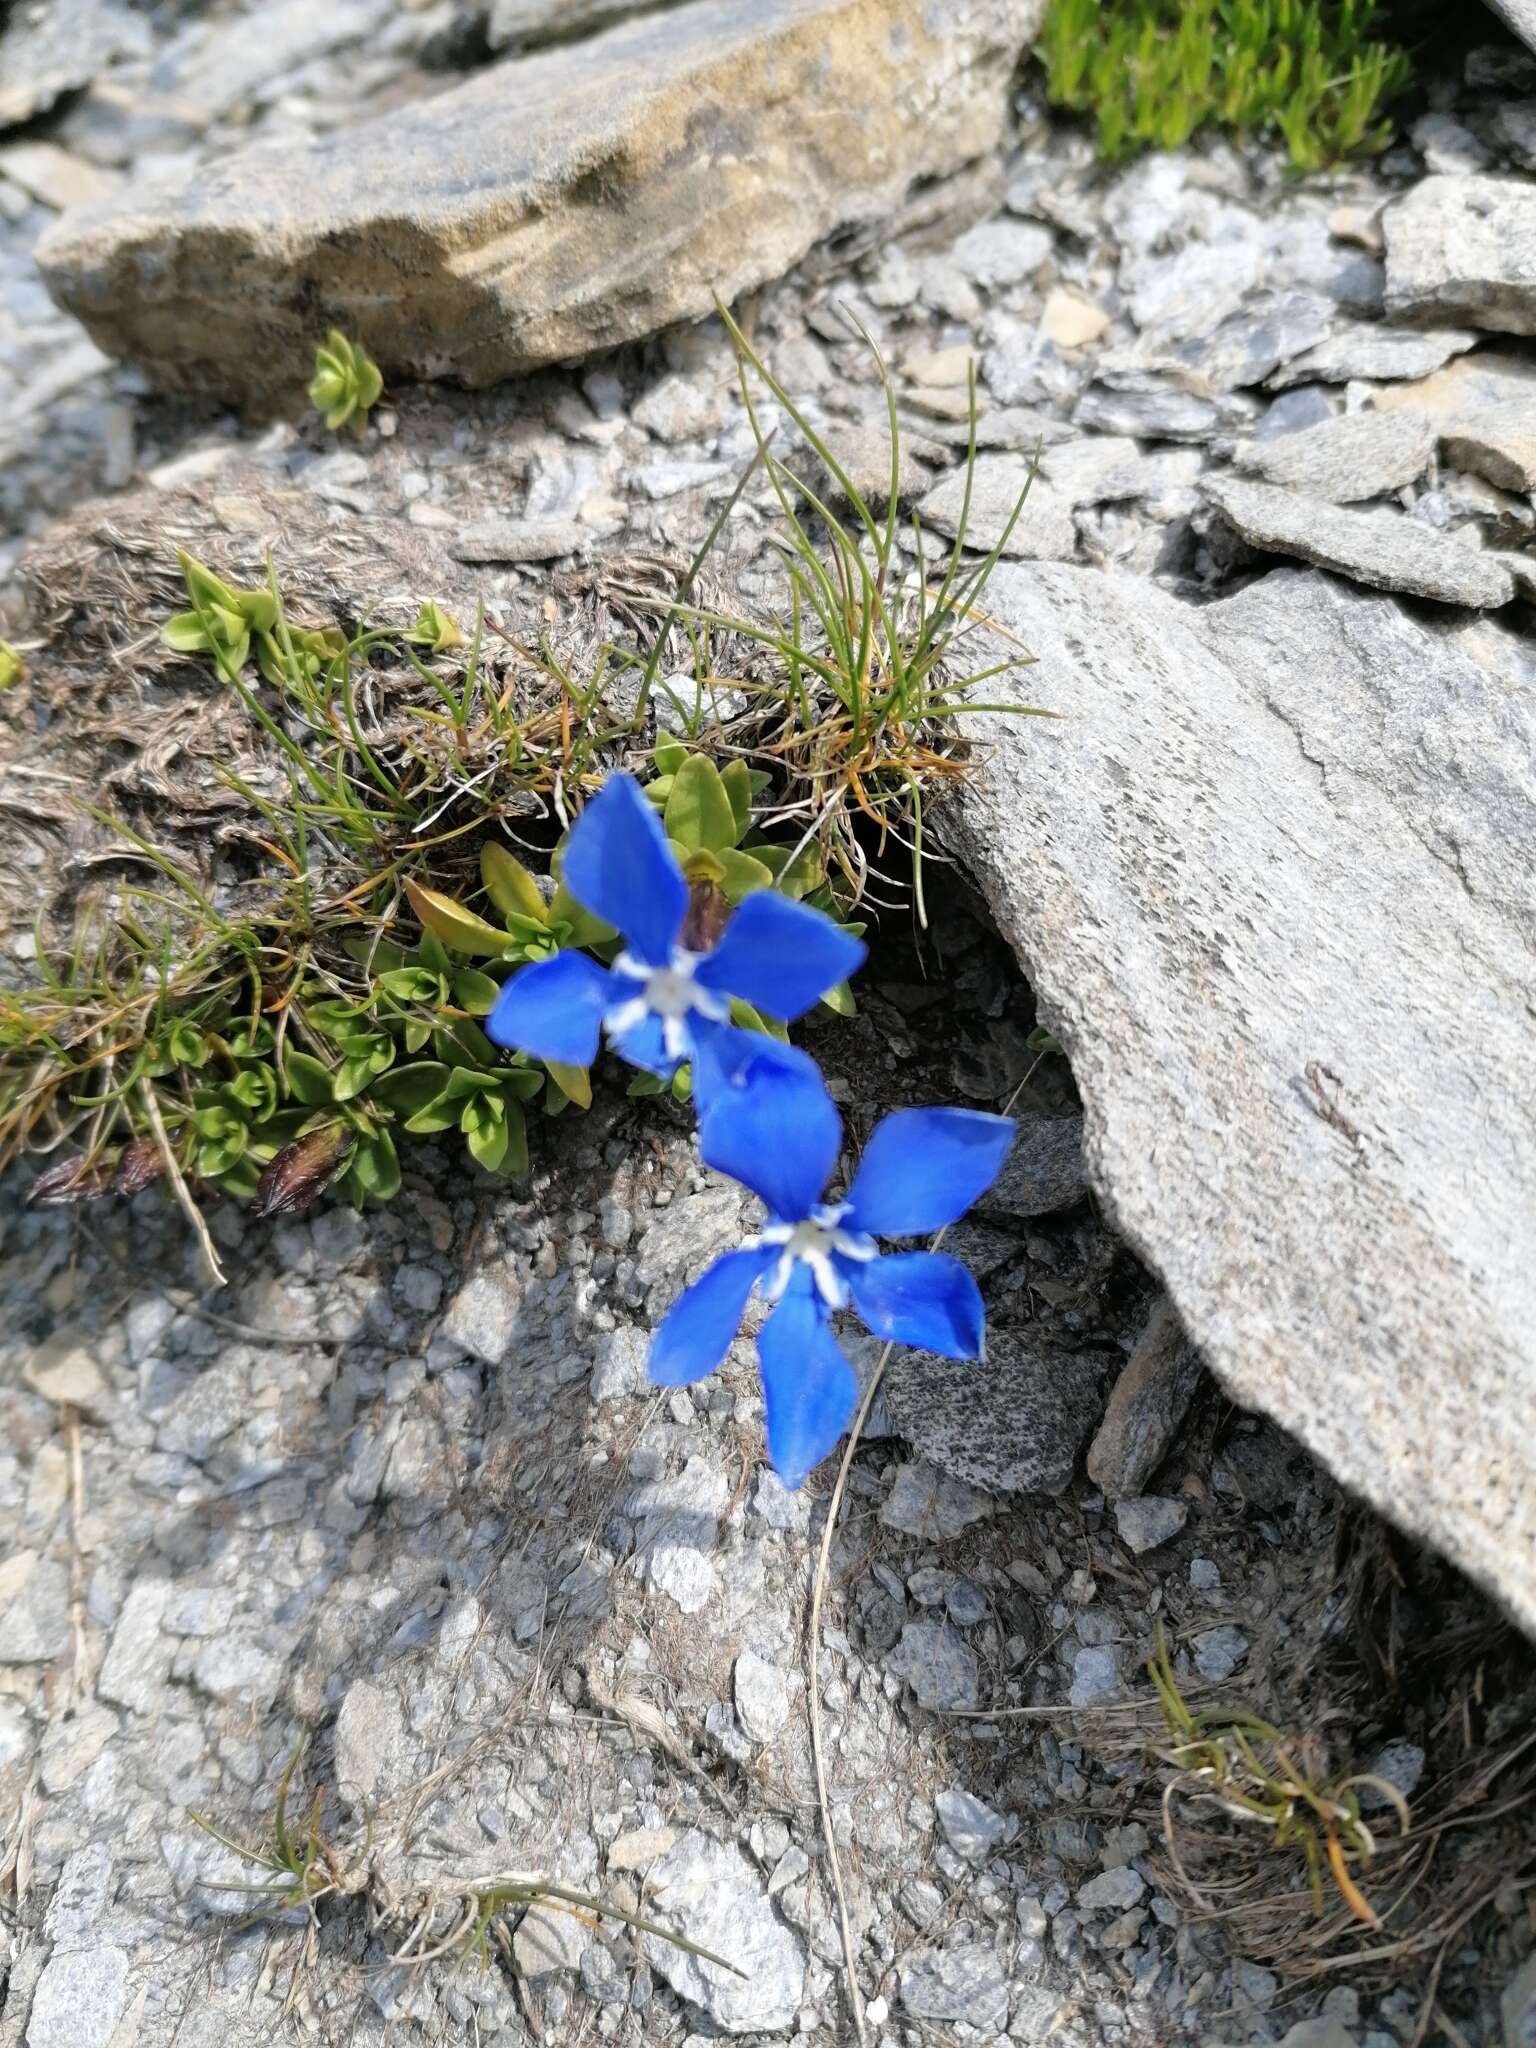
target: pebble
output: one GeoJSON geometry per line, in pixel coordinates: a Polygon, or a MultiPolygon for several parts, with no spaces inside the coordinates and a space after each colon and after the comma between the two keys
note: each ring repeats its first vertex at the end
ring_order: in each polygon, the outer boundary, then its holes
{"type": "Polygon", "coordinates": [[[945,1622],[918,1620],[907,1623],[895,1648],[886,1657],[887,1668],[911,1686],[920,1706],[938,1711],[972,1708],[979,1704],[979,1670],[976,1656],[964,1639],[945,1622]]]}
{"type": "Polygon", "coordinates": [[[1105,1871],[1082,1886],[1076,1894],[1076,1905],[1087,1911],[1123,1912],[1140,1904],[1147,1890],[1145,1879],[1131,1865],[1121,1865],[1105,1871]]]}
{"type": "Polygon", "coordinates": [[[1073,1656],[1073,1672],[1069,1697],[1070,1704],[1075,1707],[1087,1706],[1117,1697],[1121,1691],[1118,1652],[1113,1645],[1085,1645],[1076,1649],[1073,1656]]]}
{"type": "Polygon", "coordinates": [[[944,1473],[922,1460],[899,1465],[890,1493],[880,1511],[880,1521],[885,1527],[935,1543],[953,1540],[974,1523],[992,1516],[995,1504],[986,1494],[944,1473]]]}
{"type": "Polygon", "coordinates": [[[1115,1505],[1115,1520],[1120,1537],[1134,1554],[1142,1555],[1172,1540],[1184,1527],[1188,1517],[1188,1505],[1185,1501],[1155,1496],[1144,1496],[1136,1499],[1118,1501],[1115,1505]]]}
{"type": "Polygon", "coordinates": [[[1100,306],[1065,287],[1055,286],[1047,295],[1040,322],[1040,331],[1058,347],[1069,349],[1085,346],[1101,338],[1111,325],[1111,316],[1100,306]]]}
{"type": "Polygon", "coordinates": [[[1436,427],[1421,413],[1404,409],[1368,412],[1334,418],[1300,431],[1254,443],[1239,454],[1239,466],[1271,483],[1294,488],[1339,504],[1389,495],[1417,481],[1434,457],[1437,439],[1436,427]]]}
{"type": "Polygon", "coordinates": [[[1250,1639],[1239,1627],[1228,1624],[1206,1631],[1198,1638],[1195,1649],[1195,1663],[1200,1676],[1209,1682],[1220,1683],[1231,1677],[1247,1657],[1250,1639]]]}
{"type": "Polygon", "coordinates": [[[763,1745],[772,1742],[782,1730],[790,1715],[791,1703],[788,1679],[786,1673],[749,1649],[737,1657],[733,1677],[733,1695],[737,1717],[744,1731],[753,1743],[763,1745]]]}
{"type": "Polygon", "coordinates": [[[995,1848],[1017,1832],[1018,1821],[998,1813],[972,1794],[959,1789],[948,1789],[938,1794],[934,1802],[939,1824],[950,1847],[967,1861],[976,1864],[984,1863],[995,1848]]]}
{"type": "Polygon", "coordinates": [[[1008,1986],[1005,1971],[992,1950],[977,1943],[961,1943],[943,1950],[912,1950],[899,1971],[900,2005],[913,2020],[964,2023],[984,2034],[1001,2032],[1008,2023],[1008,1986]]]}
{"type": "Polygon", "coordinates": [[[1034,275],[1051,255],[1055,239],[1048,228],[1019,220],[1004,218],[980,223],[959,237],[952,249],[952,260],[967,279],[987,291],[1021,283],[1034,275]]]}

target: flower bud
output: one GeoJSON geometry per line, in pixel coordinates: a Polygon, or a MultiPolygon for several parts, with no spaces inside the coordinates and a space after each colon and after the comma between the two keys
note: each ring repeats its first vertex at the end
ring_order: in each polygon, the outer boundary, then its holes
{"type": "Polygon", "coordinates": [[[310,1207],[340,1170],[351,1147],[352,1133],[341,1123],[332,1123],[301,1136],[279,1150],[260,1177],[249,1212],[259,1218],[298,1213],[310,1207]]]}
{"type": "Polygon", "coordinates": [[[121,1154],[117,1165],[114,1186],[116,1192],[131,1195],[151,1184],[163,1174],[165,1167],[164,1157],[157,1143],[151,1138],[139,1138],[129,1143],[121,1154]]]}
{"type": "Polygon", "coordinates": [[[680,937],[681,944],[688,952],[701,953],[712,951],[723,933],[730,916],[730,907],[724,895],[712,880],[697,878],[690,881],[688,905],[680,937]]]}
{"type": "Polygon", "coordinates": [[[60,1162],[38,1175],[27,1190],[26,1198],[29,1203],[40,1206],[62,1206],[102,1197],[112,1191],[113,1169],[109,1163],[94,1157],[79,1155],[60,1162]]]}

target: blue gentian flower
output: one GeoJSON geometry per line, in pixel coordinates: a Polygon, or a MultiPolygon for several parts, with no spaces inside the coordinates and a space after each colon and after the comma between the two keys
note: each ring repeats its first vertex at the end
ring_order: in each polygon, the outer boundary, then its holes
{"type": "MultiPolygon", "coordinates": [[[[714,1088],[741,1072],[763,1037],[731,1026],[731,1000],[738,997],[764,1015],[792,1023],[859,967],[867,949],[825,915],[767,889],[749,895],[731,916],[716,944],[694,949],[687,944],[690,889],[655,809],[632,777],[614,774],[582,812],[566,842],[561,879],[580,904],[621,933],[624,947],[609,968],[573,949],[524,967],[508,979],[484,1027],[493,1042],[548,1060],[586,1067],[594,1057],[603,1031],[628,1062],[667,1079],[685,1062],[693,1062],[695,1091],[702,1112],[714,1088]]],[[[811,1063],[798,1053],[772,1067],[796,1074],[809,1088],[811,1063]]]]}
{"type": "Polygon", "coordinates": [[[796,1488],[843,1434],[857,1400],[857,1378],[831,1332],[832,1313],[851,1306],[874,1334],[962,1360],[978,1358],[983,1350],[984,1310],[974,1277],[954,1256],[927,1251],[881,1253],[877,1238],[926,1235],[957,1220],[995,1179],[1013,1140],[1014,1120],[964,1109],[909,1109],[890,1114],[876,1127],[845,1197],[829,1203],[822,1198],[842,1143],[841,1121],[821,1081],[784,1068],[771,1088],[746,1082],[722,1092],[699,1131],[702,1157],[758,1194],[770,1212],[765,1228],[741,1247],[723,1254],[673,1306],[654,1335],[649,1377],[660,1385],[682,1385],[710,1373],[725,1355],[755,1289],[774,1307],[757,1336],[770,1459],[787,1487],[796,1488]]]}

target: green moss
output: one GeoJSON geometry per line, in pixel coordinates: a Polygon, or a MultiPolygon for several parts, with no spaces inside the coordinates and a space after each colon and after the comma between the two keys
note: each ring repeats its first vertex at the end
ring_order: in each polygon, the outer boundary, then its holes
{"type": "Polygon", "coordinates": [[[1382,111],[1412,80],[1407,51],[1373,34],[1380,12],[1375,0],[1052,0],[1039,46],[1051,102],[1094,117],[1101,155],[1115,161],[1146,147],[1176,148],[1209,125],[1243,136],[1277,136],[1285,142],[1292,164],[1303,172],[1382,149],[1392,134],[1382,111]]]}

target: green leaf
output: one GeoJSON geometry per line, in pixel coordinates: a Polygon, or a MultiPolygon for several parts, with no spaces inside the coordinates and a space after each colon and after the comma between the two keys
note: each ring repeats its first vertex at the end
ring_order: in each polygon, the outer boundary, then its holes
{"type": "Polygon", "coordinates": [[[193,605],[204,610],[222,609],[232,612],[238,611],[237,594],[234,589],[184,550],[177,549],[177,558],[193,605]]]}
{"type": "Polygon", "coordinates": [[[626,1093],[629,1098],[644,1098],[658,1096],[666,1092],[668,1084],[659,1077],[643,1071],[636,1073],[627,1086],[626,1093]]]}
{"type": "Polygon", "coordinates": [[[736,906],[749,894],[773,886],[773,878],[767,867],[756,857],[728,848],[716,857],[722,871],[719,884],[728,902],[736,906]]]}
{"type": "Polygon", "coordinates": [[[196,1069],[205,1064],[210,1050],[207,1038],[201,1029],[187,1019],[179,1019],[172,1024],[166,1043],[169,1057],[175,1064],[196,1069]]]}
{"type": "Polygon", "coordinates": [[[801,900],[821,884],[824,872],[819,852],[813,843],[801,848],[791,861],[793,849],[765,841],[757,841],[741,850],[768,868],[781,892],[793,900],[801,900]]]}
{"type": "Polygon", "coordinates": [[[670,1082],[670,1091],[673,1097],[679,1104],[685,1103],[691,1098],[691,1066],[686,1063],[677,1069],[670,1082]]]}
{"type": "Polygon", "coordinates": [[[591,1108],[592,1098],[590,1074],[587,1068],[562,1062],[548,1061],[544,1064],[565,1096],[583,1110],[591,1108]]]}
{"type": "Polygon", "coordinates": [[[454,1003],[474,1016],[486,1016],[493,1009],[500,993],[501,984],[492,977],[475,969],[462,969],[454,976],[452,987],[454,1003]]]}
{"type": "Polygon", "coordinates": [[[819,1000],[837,1015],[851,1018],[858,1014],[856,1002],[848,982],[844,981],[825,993],[819,1000]]]}
{"type": "Polygon", "coordinates": [[[550,925],[562,923],[569,929],[569,945],[574,948],[590,948],[618,937],[616,929],[587,910],[561,882],[557,887],[548,912],[550,925]]]}
{"type": "Polygon", "coordinates": [[[251,1156],[244,1156],[213,1176],[222,1192],[234,1200],[247,1201],[254,1196],[261,1176],[262,1162],[251,1156]]]}
{"type": "Polygon", "coordinates": [[[731,806],[736,828],[731,844],[737,845],[748,829],[751,821],[752,775],[747,762],[739,758],[733,760],[721,771],[720,780],[727,793],[731,806]]]}
{"type": "Polygon", "coordinates": [[[343,947],[348,956],[356,963],[369,966],[375,972],[392,971],[407,964],[408,956],[404,948],[392,941],[381,937],[352,935],[343,939],[343,947]]]}
{"type": "Polygon", "coordinates": [[[415,1062],[396,1067],[379,1077],[371,1091],[373,1098],[399,1115],[407,1116],[423,1108],[441,1094],[449,1079],[451,1070],[446,1064],[435,1062],[415,1062]]]}
{"type": "Polygon", "coordinates": [[[429,930],[423,929],[417,952],[420,962],[445,978],[452,973],[453,964],[447,951],[436,935],[429,930]]]}
{"type": "Polygon", "coordinates": [[[243,1069],[227,1086],[225,1093],[228,1100],[238,1105],[255,1120],[272,1113],[277,1108],[278,1088],[276,1075],[269,1066],[252,1065],[243,1069]]]}
{"type": "Polygon", "coordinates": [[[400,1026],[402,1041],[407,1053],[413,1056],[421,1051],[433,1037],[434,1027],[430,1020],[419,1015],[403,1020],[400,1026]]]}
{"type": "Polygon", "coordinates": [[[400,1187],[400,1169],[394,1143],[388,1131],[378,1130],[360,1140],[350,1162],[348,1176],[363,1193],[381,1201],[391,1199],[400,1187]]]}
{"type": "Polygon", "coordinates": [[[455,1019],[434,1031],[434,1047],[439,1057],[456,1066],[466,1065],[482,1069],[496,1068],[501,1055],[477,1024],[467,1017],[455,1019]]]}
{"type": "Polygon", "coordinates": [[[328,1106],[333,1100],[332,1072],[318,1058],[291,1048],[286,1051],[284,1066],[288,1093],[300,1103],[310,1107],[328,1106]]]}
{"type": "Polygon", "coordinates": [[[388,971],[378,976],[378,985],[399,1001],[439,1004],[445,999],[446,994],[441,977],[427,967],[408,967],[388,971]]]}
{"type": "Polygon", "coordinates": [[[714,764],[701,754],[691,754],[675,773],[663,814],[668,837],[691,851],[703,849],[718,851],[734,845],[738,835],[731,799],[714,764]]]}
{"type": "Polygon", "coordinates": [[[480,957],[501,958],[509,947],[507,935],[445,895],[408,879],[404,886],[409,901],[424,929],[433,934],[450,950],[480,957]]]}
{"type": "Polygon", "coordinates": [[[674,779],[673,774],[667,773],[655,777],[643,786],[643,793],[658,809],[663,810],[672,790],[674,779]]]}
{"type": "Polygon", "coordinates": [[[333,1099],[337,1102],[347,1101],[369,1088],[375,1078],[385,1072],[394,1061],[395,1049],[391,1041],[380,1034],[356,1041],[357,1049],[346,1053],[333,1079],[333,1099]]]}
{"type": "Polygon", "coordinates": [[[512,854],[495,842],[489,841],[481,848],[480,861],[481,876],[489,900],[504,918],[521,917],[542,926],[548,923],[548,912],[534,876],[512,854]]]}
{"type": "Polygon", "coordinates": [[[681,767],[688,754],[687,746],[677,737],[667,734],[660,734],[652,753],[659,776],[671,776],[681,767]]]}
{"type": "Polygon", "coordinates": [[[530,1100],[539,1093],[544,1077],[539,1069],[530,1065],[517,1065],[500,1070],[496,1077],[503,1092],[516,1099],[530,1100]]]}
{"type": "Polygon", "coordinates": [[[464,641],[463,632],[452,616],[435,601],[429,600],[421,606],[414,624],[407,638],[419,645],[425,645],[430,651],[440,653],[462,645],[464,641]]]}
{"type": "Polygon", "coordinates": [[[522,1176],[529,1170],[524,1114],[517,1103],[507,1102],[504,1115],[494,1122],[481,1122],[465,1132],[468,1149],[477,1162],[488,1170],[507,1176],[522,1176]]]}

